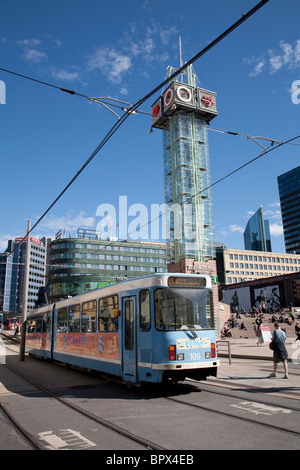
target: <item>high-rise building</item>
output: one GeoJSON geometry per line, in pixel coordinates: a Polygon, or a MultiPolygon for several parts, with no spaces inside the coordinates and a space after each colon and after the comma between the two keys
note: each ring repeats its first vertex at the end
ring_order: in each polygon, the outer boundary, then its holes
{"type": "MultiPolygon", "coordinates": [[[[17,238],[14,240],[9,240],[7,250],[0,254],[0,311],[6,313],[11,316],[14,315],[16,316],[21,314],[23,301],[24,289],[25,262],[26,248],[26,239],[17,238]]],[[[41,240],[31,237],[30,240],[30,251],[28,291],[28,310],[35,308],[39,302],[44,300],[39,296],[42,296],[43,290],[45,283],[45,248],[41,240]]]]}
{"type": "MultiPolygon", "coordinates": [[[[212,211],[212,200],[210,188],[210,166],[206,125],[217,115],[216,104],[216,94],[196,87],[196,78],[190,65],[185,75],[181,77],[182,81],[170,81],[169,86],[159,99],[153,104],[152,109],[153,120],[152,127],[163,129],[164,176],[165,192],[165,201],[170,210],[169,226],[170,248],[169,259],[170,263],[178,263],[183,259],[192,259],[202,263],[215,257],[214,242],[214,233],[212,211]]],[[[173,70],[170,66],[167,70],[170,78],[173,70]]]]}
{"type": "Polygon", "coordinates": [[[295,253],[300,254],[300,166],[299,166],[277,177],[281,209],[286,251],[288,253],[295,253]]]}
{"type": "Polygon", "coordinates": [[[256,213],[250,218],[247,224],[246,228],[244,232],[244,242],[245,250],[261,251],[266,252],[272,252],[271,243],[270,230],[269,225],[269,221],[263,219],[263,211],[261,206],[256,213]]]}

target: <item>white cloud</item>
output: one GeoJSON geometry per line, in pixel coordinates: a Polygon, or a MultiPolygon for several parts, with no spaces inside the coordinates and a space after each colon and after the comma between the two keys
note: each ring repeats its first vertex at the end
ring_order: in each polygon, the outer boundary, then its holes
{"type": "Polygon", "coordinates": [[[178,33],[176,26],[171,26],[170,28],[166,29],[160,31],[160,36],[163,44],[166,45],[169,43],[171,36],[178,33]]]}
{"type": "Polygon", "coordinates": [[[128,91],[125,87],[121,87],[123,88],[120,88],[119,92],[123,95],[128,95],[128,91]]]}
{"type": "Polygon", "coordinates": [[[72,81],[78,79],[79,79],[79,73],[74,69],[77,67],[72,67],[68,69],[67,68],[63,69],[59,69],[51,68],[50,71],[52,76],[57,79],[63,81],[72,81]]]}
{"type": "Polygon", "coordinates": [[[278,71],[283,65],[284,61],[283,62],[283,57],[279,55],[274,55],[272,51],[269,51],[270,56],[269,60],[270,68],[270,73],[274,73],[278,71]]]}
{"type": "Polygon", "coordinates": [[[244,232],[245,229],[242,227],[235,224],[231,224],[233,225],[229,225],[231,226],[229,227],[231,232],[245,233],[244,232]]]}
{"type": "Polygon", "coordinates": [[[88,217],[84,211],[80,211],[79,214],[75,215],[71,213],[67,213],[66,215],[61,217],[57,217],[51,216],[45,219],[40,225],[41,228],[53,230],[54,233],[61,229],[68,231],[74,230],[78,228],[96,228],[96,221],[94,217],[89,216],[88,217]]]}
{"type": "Polygon", "coordinates": [[[17,44],[20,45],[23,51],[22,57],[25,61],[33,63],[38,63],[44,60],[45,60],[49,59],[47,53],[42,50],[42,45],[40,40],[36,39],[23,39],[25,40],[21,40],[17,41],[17,44]]]}
{"type": "Polygon", "coordinates": [[[270,49],[266,52],[257,57],[245,58],[244,61],[253,67],[253,68],[249,75],[255,77],[267,69],[272,75],[277,72],[284,67],[286,67],[290,69],[300,67],[300,38],[292,44],[282,40],[279,42],[279,46],[276,50],[270,49]]]}
{"type": "Polygon", "coordinates": [[[266,64],[265,60],[261,59],[258,59],[256,65],[255,64],[253,71],[249,75],[254,77],[261,73],[266,64]]]}
{"type": "Polygon", "coordinates": [[[136,57],[140,55],[148,55],[152,53],[155,47],[153,39],[149,36],[145,38],[145,39],[135,43],[131,43],[130,50],[134,57],[136,57]]]}
{"type": "Polygon", "coordinates": [[[87,66],[90,71],[99,69],[104,75],[107,75],[108,79],[116,83],[120,82],[123,74],[127,72],[132,66],[131,58],[129,56],[117,51],[113,48],[105,47],[103,48],[99,47],[92,54],[87,57],[87,66]]]}
{"type": "Polygon", "coordinates": [[[278,224],[279,223],[273,223],[275,224],[270,224],[270,232],[271,236],[275,236],[275,237],[284,235],[283,234],[283,226],[278,224]]]}

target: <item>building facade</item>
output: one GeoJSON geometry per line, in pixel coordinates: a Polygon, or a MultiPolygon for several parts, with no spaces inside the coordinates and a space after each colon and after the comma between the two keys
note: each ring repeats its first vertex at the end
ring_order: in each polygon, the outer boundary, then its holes
{"type": "Polygon", "coordinates": [[[221,285],[226,285],[244,282],[276,276],[299,272],[300,270],[300,255],[292,254],[242,250],[229,249],[222,245],[216,247],[216,253],[218,280],[221,285]]]}
{"type": "Polygon", "coordinates": [[[283,227],[286,251],[288,253],[295,253],[300,254],[300,166],[299,166],[279,176],[278,177],[278,185],[281,208],[283,227]]]}
{"type": "Polygon", "coordinates": [[[261,206],[256,213],[250,218],[247,224],[246,228],[244,232],[244,244],[245,250],[261,251],[266,252],[271,252],[271,241],[269,225],[269,221],[263,219],[263,211],[261,206]]]}
{"type": "Polygon", "coordinates": [[[80,238],[62,238],[50,242],[50,267],[47,293],[49,301],[54,301],[108,285],[128,278],[145,276],[150,274],[167,272],[167,245],[163,243],[152,242],[107,240],[80,238]]]}
{"type": "Polygon", "coordinates": [[[232,285],[224,286],[222,290],[222,299],[229,307],[231,313],[234,313],[243,305],[247,313],[253,307],[259,308],[262,307],[266,309],[270,312],[279,312],[281,309],[293,307],[296,311],[300,312],[300,272],[296,272],[288,274],[240,283],[232,285]]]}
{"type": "MultiPolygon", "coordinates": [[[[0,254],[0,311],[5,313],[9,316],[19,316],[22,312],[22,308],[24,292],[25,259],[26,253],[26,239],[22,241],[22,238],[15,238],[17,239],[8,241],[8,246],[5,252],[0,254]]],[[[44,301],[42,297],[45,284],[45,260],[46,256],[44,244],[41,240],[30,237],[30,260],[28,288],[28,310],[35,308],[40,303],[44,301]]]]}

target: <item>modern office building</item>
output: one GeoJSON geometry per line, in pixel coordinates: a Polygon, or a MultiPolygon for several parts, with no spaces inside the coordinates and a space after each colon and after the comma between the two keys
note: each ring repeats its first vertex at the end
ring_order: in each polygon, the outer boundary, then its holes
{"type": "MultiPolygon", "coordinates": [[[[165,195],[165,201],[170,211],[169,227],[170,239],[169,262],[177,264],[183,259],[193,259],[198,262],[204,262],[214,258],[214,232],[212,212],[212,200],[210,188],[210,164],[208,148],[207,125],[217,115],[216,102],[216,93],[196,87],[196,77],[190,65],[186,70],[186,74],[180,76],[182,81],[171,80],[167,89],[152,106],[152,126],[163,130],[164,175],[165,195]]],[[[168,67],[168,76],[171,77],[175,69],[168,67]]]]}
{"type": "MultiPolygon", "coordinates": [[[[17,238],[14,240],[9,240],[7,249],[0,256],[0,311],[6,313],[8,317],[21,315],[22,309],[24,290],[25,257],[26,253],[26,239],[22,241],[22,238],[17,238]]],[[[28,310],[35,308],[39,302],[43,302],[42,296],[45,283],[45,247],[41,240],[31,237],[30,240],[30,260],[28,290],[28,310]]]]}
{"type": "Polygon", "coordinates": [[[300,254],[300,166],[299,166],[279,176],[278,177],[278,185],[281,208],[282,218],[286,251],[288,253],[295,253],[300,254]]]}
{"type": "Polygon", "coordinates": [[[295,273],[300,271],[300,255],[294,254],[254,251],[231,249],[220,244],[216,248],[217,272],[219,285],[226,285],[239,283],[271,277],[295,273]]]}
{"type": "Polygon", "coordinates": [[[271,252],[271,239],[270,234],[269,221],[263,219],[263,211],[261,206],[256,213],[250,218],[247,224],[246,228],[244,232],[244,242],[245,250],[261,251],[266,252],[271,252]]]}
{"type": "Polygon", "coordinates": [[[86,291],[102,287],[129,278],[144,276],[154,273],[160,273],[167,272],[167,247],[166,243],[135,241],[101,240],[91,234],[87,237],[77,238],[61,238],[52,241],[50,245],[50,266],[48,287],[47,292],[49,301],[56,301],[63,298],[76,295],[86,291]]]}

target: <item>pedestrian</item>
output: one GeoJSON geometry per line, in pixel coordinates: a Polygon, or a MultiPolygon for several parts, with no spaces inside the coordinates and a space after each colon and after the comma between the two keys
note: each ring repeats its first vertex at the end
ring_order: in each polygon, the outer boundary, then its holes
{"type": "Polygon", "coordinates": [[[273,356],[273,360],[274,368],[273,373],[269,377],[277,377],[277,368],[279,362],[283,362],[285,373],[283,378],[288,379],[288,367],[287,363],[288,353],[285,346],[286,334],[280,327],[280,325],[277,321],[274,325],[275,329],[272,336],[272,342],[274,343],[273,356]]]}
{"type": "Polygon", "coordinates": [[[300,342],[300,328],[298,320],[295,325],[295,333],[297,337],[296,336],[296,341],[299,340],[300,342]]]}

